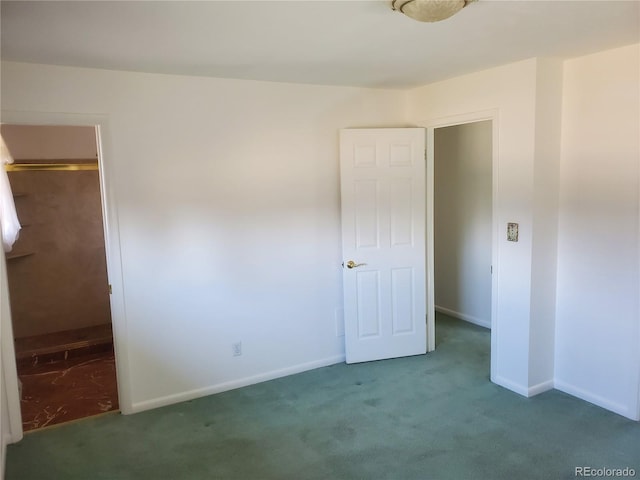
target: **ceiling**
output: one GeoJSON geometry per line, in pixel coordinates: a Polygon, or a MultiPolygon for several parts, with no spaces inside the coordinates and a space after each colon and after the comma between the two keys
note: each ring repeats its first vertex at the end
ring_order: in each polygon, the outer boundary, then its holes
{"type": "Polygon", "coordinates": [[[389,1],[374,0],[226,1],[3,1],[1,5],[1,54],[3,60],[134,71],[333,85],[347,85],[383,88],[408,88],[536,56],[573,57],[640,41],[640,1],[603,1],[581,0],[562,1],[478,0],[447,20],[436,23],[420,23],[392,10],[389,1]]]}

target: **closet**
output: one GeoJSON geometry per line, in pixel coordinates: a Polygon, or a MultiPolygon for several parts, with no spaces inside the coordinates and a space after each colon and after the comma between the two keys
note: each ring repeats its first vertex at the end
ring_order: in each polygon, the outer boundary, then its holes
{"type": "Polygon", "coordinates": [[[21,383],[21,402],[24,429],[29,430],[86,416],[117,409],[117,396],[101,200],[96,131],[93,127],[2,125],[2,135],[14,160],[7,170],[21,227],[20,235],[11,252],[6,253],[8,280],[19,379],[21,383]]]}

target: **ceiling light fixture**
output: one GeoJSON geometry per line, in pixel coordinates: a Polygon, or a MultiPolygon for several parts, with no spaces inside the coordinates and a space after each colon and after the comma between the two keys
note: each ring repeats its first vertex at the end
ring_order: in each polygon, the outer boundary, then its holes
{"type": "Polygon", "coordinates": [[[424,22],[435,22],[443,20],[450,17],[475,0],[392,0],[392,9],[399,11],[413,19],[424,22]]]}

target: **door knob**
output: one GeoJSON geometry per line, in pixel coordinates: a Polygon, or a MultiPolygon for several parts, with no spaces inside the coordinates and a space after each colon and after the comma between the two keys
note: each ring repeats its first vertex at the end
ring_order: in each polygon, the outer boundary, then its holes
{"type": "Polygon", "coordinates": [[[347,268],[351,269],[366,265],[368,264],[364,263],[356,263],[352,260],[351,260],[346,263],[347,268]]]}

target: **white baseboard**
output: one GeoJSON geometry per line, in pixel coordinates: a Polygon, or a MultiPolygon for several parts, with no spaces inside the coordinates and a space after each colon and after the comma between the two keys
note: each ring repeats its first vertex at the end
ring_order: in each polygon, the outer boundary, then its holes
{"type": "Polygon", "coordinates": [[[443,307],[435,305],[435,309],[436,311],[455,318],[472,323],[479,326],[490,329],[491,327],[491,320],[485,320],[469,315],[465,314],[443,307]]]}
{"type": "Polygon", "coordinates": [[[553,388],[578,398],[635,421],[640,420],[640,418],[634,406],[626,406],[592,394],[580,388],[556,378],[552,380],[546,381],[528,388],[510,381],[500,376],[490,378],[492,382],[507,389],[526,397],[531,397],[553,388]]]}
{"type": "Polygon", "coordinates": [[[549,380],[530,387],[528,387],[518,384],[499,376],[491,377],[491,381],[496,384],[528,398],[539,394],[554,388],[555,384],[554,380],[549,380]]]}
{"type": "Polygon", "coordinates": [[[528,392],[527,397],[532,397],[547,391],[554,389],[555,383],[553,379],[551,379],[528,388],[528,392]]]}
{"type": "Polygon", "coordinates": [[[343,362],[345,361],[345,355],[339,355],[315,361],[309,362],[240,379],[166,396],[154,399],[133,403],[131,413],[136,413],[202,397],[247,386],[319,368],[343,362]]]}
{"type": "Polygon", "coordinates": [[[515,383],[511,381],[499,376],[491,377],[492,382],[498,385],[514,392],[525,397],[529,397],[529,389],[526,387],[515,383]]]}
{"type": "Polygon", "coordinates": [[[556,389],[613,412],[635,421],[640,420],[638,413],[634,407],[630,406],[626,406],[616,402],[613,402],[603,397],[593,394],[562,380],[556,379],[554,383],[556,389]]]}

